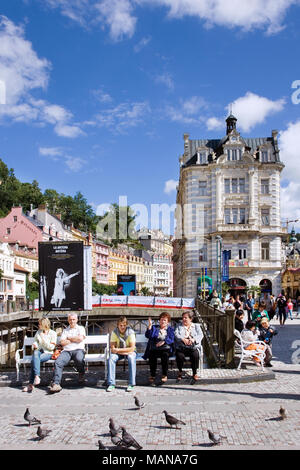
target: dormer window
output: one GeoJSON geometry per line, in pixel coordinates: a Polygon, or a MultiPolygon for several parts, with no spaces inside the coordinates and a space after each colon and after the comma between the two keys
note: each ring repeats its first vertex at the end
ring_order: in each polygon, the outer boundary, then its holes
{"type": "Polygon", "coordinates": [[[227,151],[227,160],[230,161],[234,161],[241,160],[242,156],[242,149],[240,148],[234,148],[232,149],[228,148],[227,151]]]}
{"type": "Polygon", "coordinates": [[[203,151],[198,151],[197,154],[197,163],[201,165],[202,164],[206,164],[207,162],[207,152],[203,151]]]}
{"type": "Polygon", "coordinates": [[[269,154],[268,150],[262,150],[261,153],[261,162],[268,162],[269,160],[269,154]]]}

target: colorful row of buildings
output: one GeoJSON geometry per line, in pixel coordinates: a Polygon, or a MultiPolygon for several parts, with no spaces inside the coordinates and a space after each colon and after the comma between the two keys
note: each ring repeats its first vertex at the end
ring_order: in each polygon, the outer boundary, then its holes
{"type": "Polygon", "coordinates": [[[22,308],[26,303],[26,275],[31,282],[33,273],[38,271],[38,242],[51,241],[80,241],[92,247],[92,277],[98,284],[117,285],[117,274],[136,274],[136,290],[140,293],[143,287],[147,288],[147,292],[155,295],[166,296],[173,296],[173,269],[172,254],[173,250],[171,240],[158,230],[145,230],[139,233],[139,240],[144,249],[136,250],[125,245],[115,249],[95,238],[89,233],[87,234],[76,229],[71,225],[67,226],[63,223],[59,214],[50,214],[44,204],[25,213],[21,207],[13,207],[8,215],[0,220],[0,311],[22,308]]]}

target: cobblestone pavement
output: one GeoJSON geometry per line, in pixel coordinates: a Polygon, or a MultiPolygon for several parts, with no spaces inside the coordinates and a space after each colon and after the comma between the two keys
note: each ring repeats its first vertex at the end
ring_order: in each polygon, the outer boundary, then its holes
{"type": "MultiPolygon", "coordinates": [[[[278,328],[279,333],[275,338],[273,344],[273,368],[275,379],[266,381],[243,383],[223,383],[191,385],[187,382],[177,385],[167,384],[162,387],[152,387],[142,386],[136,387],[136,392],[147,405],[141,411],[134,408],[133,393],[126,393],[126,386],[123,382],[114,392],[108,394],[102,386],[95,383],[82,387],[76,386],[76,374],[65,374],[63,390],[59,394],[48,395],[46,386],[37,387],[32,394],[22,393],[20,387],[12,386],[0,386],[0,408],[1,416],[0,439],[0,449],[96,449],[96,442],[100,439],[108,446],[113,448],[108,433],[108,420],[111,415],[118,424],[123,424],[145,449],[166,450],[208,450],[212,448],[208,442],[207,428],[226,437],[221,445],[213,449],[300,449],[300,365],[292,362],[300,358],[300,319],[288,320],[284,328],[278,328]],[[36,426],[27,427],[23,418],[24,410],[28,406],[32,414],[41,419],[43,425],[53,431],[43,442],[36,441],[36,426]],[[179,430],[169,428],[162,413],[165,409],[186,423],[179,430]],[[278,419],[281,404],[287,409],[288,418],[283,421],[278,419]]],[[[276,319],[273,324],[278,325],[276,319]]]]}

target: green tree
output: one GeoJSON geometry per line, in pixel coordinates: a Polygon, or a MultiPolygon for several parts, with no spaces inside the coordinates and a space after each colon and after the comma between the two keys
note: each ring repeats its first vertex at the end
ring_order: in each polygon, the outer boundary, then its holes
{"type": "Polygon", "coordinates": [[[10,211],[13,206],[19,204],[18,197],[19,189],[21,184],[14,174],[14,170],[8,168],[6,164],[0,159],[0,217],[5,217],[10,211]]]}
{"type": "Polygon", "coordinates": [[[26,276],[26,291],[27,297],[31,303],[33,300],[38,298],[39,296],[39,275],[38,271],[35,272],[33,272],[32,275],[33,280],[31,281],[30,282],[28,276],[26,276]]]}
{"type": "Polygon", "coordinates": [[[137,239],[135,227],[135,223],[136,215],[130,207],[131,206],[120,206],[116,203],[112,203],[108,212],[101,216],[99,216],[99,220],[97,226],[97,235],[99,238],[108,242],[115,247],[122,243],[130,244],[135,247],[140,248],[141,246],[137,239]]]}
{"type": "Polygon", "coordinates": [[[31,204],[33,208],[37,208],[40,204],[44,203],[44,197],[40,189],[37,181],[35,180],[31,183],[20,183],[17,198],[18,205],[22,205],[23,211],[29,211],[31,208],[31,204]]]}

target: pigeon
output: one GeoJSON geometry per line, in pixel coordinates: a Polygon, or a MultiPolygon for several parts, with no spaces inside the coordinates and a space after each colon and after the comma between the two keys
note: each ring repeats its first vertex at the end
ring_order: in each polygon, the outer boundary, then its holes
{"type": "Polygon", "coordinates": [[[287,417],[286,409],[281,406],[279,412],[280,416],[282,420],[286,419],[287,417]]]}
{"type": "Polygon", "coordinates": [[[111,440],[113,444],[118,446],[119,444],[120,446],[121,440],[122,440],[120,435],[116,434],[118,435],[115,435],[111,432],[110,431],[111,436],[111,440]]]}
{"type": "Polygon", "coordinates": [[[166,420],[170,426],[171,428],[174,424],[176,427],[176,429],[181,429],[177,427],[177,424],[181,424],[186,425],[184,422],[174,417],[169,414],[168,413],[168,412],[164,410],[163,412],[165,415],[166,420]]]}
{"type": "Polygon", "coordinates": [[[47,429],[42,429],[40,425],[39,427],[38,425],[37,434],[39,438],[39,440],[41,440],[48,436],[52,431],[47,429]]]}
{"type": "Polygon", "coordinates": [[[140,402],[136,394],[134,397],[135,405],[140,409],[144,407],[145,405],[145,403],[144,402],[140,402]]]}
{"type": "Polygon", "coordinates": [[[142,450],[142,446],[126,431],[125,427],[121,427],[122,431],[122,436],[121,445],[124,447],[128,448],[133,447],[138,450],[142,450]]]}
{"type": "Polygon", "coordinates": [[[101,440],[98,440],[98,444],[99,450],[108,450],[108,447],[107,447],[103,444],[101,440]]]}
{"type": "Polygon", "coordinates": [[[35,416],[30,415],[29,408],[26,408],[25,414],[24,415],[24,419],[28,422],[28,426],[36,424],[41,424],[41,421],[34,417],[35,416]]]}
{"type": "Polygon", "coordinates": [[[117,428],[116,428],[113,418],[110,418],[109,421],[109,426],[110,432],[111,432],[113,436],[115,436],[119,433],[121,432],[121,427],[117,428]]]}
{"type": "Polygon", "coordinates": [[[207,430],[209,438],[212,443],[212,445],[218,445],[220,444],[222,439],[225,436],[221,436],[217,434],[214,434],[212,431],[208,430],[207,430]]]}

